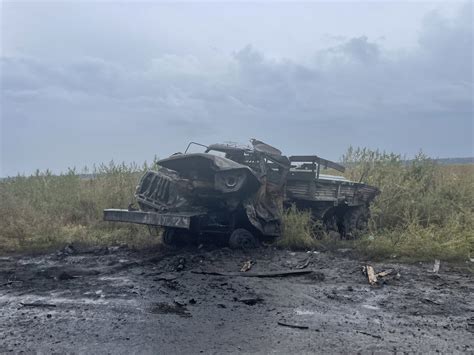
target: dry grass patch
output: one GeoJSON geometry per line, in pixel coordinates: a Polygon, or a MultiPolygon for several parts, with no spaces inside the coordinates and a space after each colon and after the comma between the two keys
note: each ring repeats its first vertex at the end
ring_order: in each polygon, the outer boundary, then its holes
{"type": "Polygon", "coordinates": [[[467,260],[474,255],[474,165],[439,165],[422,153],[418,154],[414,160],[406,163],[399,155],[383,153],[366,149],[350,149],[343,160],[349,165],[348,176],[355,181],[361,180],[381,188],[381,193],[376,199],[371,207],[370,229],[368,234],[354,245],[360,252],[370,257],[394,257],[413,260],[424,260],[436,258],[444,260],[467,260]]]}
{"type": "Polygon", "coordinates": [[[310,212],[306,211],[298,211],[293,205],[291,208],[283,212],[282,231],[282,235],[276,241],[277,246],[292,249],[311,249],[316,247],[317,243],[313,233],[313,224],[310,212]]]}
{"type": "Polygon", "coordinates": [[[79,174],[74,170],[69,170],[68,173],[57,176],[47,172],[38,172],[30,177],[20,176],[0,181],[0,253],[8,253],[22,251],[44,251],[60,247],[70,243],[77,243],[91,245],[104,245],[118,243],[125,243],[131,246],[141,246],[159,242],[159,238],[149,237],[147,228],[131,224],[109,223],[102,221],[103,208],[126,208],[133,199],[134,191],[139,178],[146,166],[116,164],[112,163],[96,167],[86,175],[79,174]]]}

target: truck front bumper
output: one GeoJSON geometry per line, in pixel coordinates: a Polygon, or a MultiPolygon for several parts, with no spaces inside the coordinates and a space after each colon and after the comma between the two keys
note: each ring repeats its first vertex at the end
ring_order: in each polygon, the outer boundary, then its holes
{"type": "Polygon", "coordinates": [[[124,222],[157,226],[172,227],[176,228],[189,229],[191,228],[191,222],[194,217],[199,217],[202,213],[191,212],[173,213],[163,213],[139,211],[131,211],[123,209],[104,209],[104,221],[124,222]]]}

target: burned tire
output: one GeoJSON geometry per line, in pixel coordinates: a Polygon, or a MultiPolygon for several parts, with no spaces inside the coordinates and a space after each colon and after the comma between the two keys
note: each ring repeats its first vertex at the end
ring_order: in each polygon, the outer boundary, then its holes
{"type": "Polygon", "coordinates": [[[190,243],[190,236],[186,233],[187,231],[179,229],[180,228],[169,228],[169,227],[164,230],[162,237],[162,240],[165,245],[175,247],[184,246],[190,243]]]}
{"type": "Polygon", "coordinates": [[[344,215],[343,225],[344,227],[344,235],[345,239],[355,239],[359,238],[367,231],[368,227],[369,212],[368,208],[364,206],[364,207],[353,208],[347,211],[344,215]]]}
{"type": "Polygon", "coordinates": [[[249,231],[246,229],[240,228],[234,230],[231,235],[229,239],[229,246],[234,249],[248,249],[257,248],[259,245],[257,238],[249,231]]]}

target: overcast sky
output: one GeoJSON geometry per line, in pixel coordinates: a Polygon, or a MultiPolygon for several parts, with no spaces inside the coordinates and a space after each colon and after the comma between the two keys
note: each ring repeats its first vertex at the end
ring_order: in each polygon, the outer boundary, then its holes
{"type": "Polygon", "coordinates": [[[318,154],[329,159],[339,159],[349,145],[377,148],[413,156],[421,149],[433,157],[473,156],[473,2],[446,1],[442,2],[407,1],[283,3],[220,3],[50,2],[1,2],[1,176],[32,173],[36,168],[63,171],[68,167],[111,161],[142,161],[184,150],[188,141],[192,140],[207,144],[225,141],[247,143],[252,136],[274,145],[288,154],[318,154]]]}

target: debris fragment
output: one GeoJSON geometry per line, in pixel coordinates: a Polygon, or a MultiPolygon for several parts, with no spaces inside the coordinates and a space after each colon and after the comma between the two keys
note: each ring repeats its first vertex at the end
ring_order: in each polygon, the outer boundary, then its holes
{"type": "Polygon", "coordinates": [[[363,267],[363,271],[366,275],[368,279],[369,284],[371,285],[375,285],[377,282],[377,277],[376,275],[373,267],[369,265],[367,265],[363,267]]]}
{"type": "Polygon", "coordinates": [[[422,302],[436,305],[442,305],[442,303],[436,301],[428,298],[424,298],[423,297],[422,302]]]}
{"type": "Polygon", "coordinates": [[[25,281],[21,280],[10,280],[5,283],[1,284],[0,283],[0,287],[7,286],[11,285],[15,283],[22,283],[25,281]]]}
{"type": "Polygon", "coordinates": [[[263,298],[257,296],[255,297],[245,297],[238,299],[236,299],[236,301],[241,302],[245,304],[253,306],[254,305],[258,303],[262,303],[263,302],[263,298]]]}
{"type": "Polygon", "coordinates": [[[378,339],[382,339],[382,337],[378,335],[376,335],[362,331],[357,330],[356,332],[362,334],[373,337],[378,339]]]}
{"type": "Polygon", "coordinates": [[[309,329],[309,327],[304,325],[290,324],[285,322],[279,321],[278,320],[277,324],[283,326],[292,328],[301,329],[309,329]]]}
{"type": "Polygon", "coordinates": [[[76,277],[72,275],[65,271],[62,271],[57,277],[58,280],[63,281],[70,280],[76,278],[76,277]]]}
{"type": "Polygon", "coordinates": [[[430,271],[437,274],[439,271],[440,265],[440,261],[439,259],[435,259],[435,260],[432,271],[430,271]]]}
{"type": "Polygon", "coordinates": [[[468,331],[473,332],[474,332],[474,317],[472,317],[468,319],[467,322],[468,331]]]}
{"type": "Polygon", "coordinates": [[[249,260],[245,262],[240,270],[242,272],[246,272],[251,269],[251,268],[253,264],[252,260],[249,260]]]}
{"type": "Polygon", "coordinates": [[[186,304],[186,302],[178,298],[176,298],[175,297],[174,302],[177,306],[184,307],[186,304]]]}
{"type": "Polygon", "coordinates": [[[56,254],[59,256],[64,256],[73,255],[77,253],[77,251],[75,247],[71,244],[69,245],[67,245],[56,254]]]}
{"type": "Polygon", "coordinates": [[[38,307],[55,308],[56,306],[56,304],[43,303],[37,302],[33,302],[35,303],[19,303],[24,307],[38,307]]]}
{"type": "Polygon", "coordinates": [[[306,260],[305,262],[296,266],[297,269],[304,269],[309,265],[311,258],[311,253],[310,255],[306,260]]]}
{"type": "Polygon", "coordinates": [[[214,271],[192,270],[191,273],[209,275],[226,276],[231,277],[235,276],[250,277],[262,277],[260,278],[269,277],[275,277],[296,276],[305,274],[309,274],[315,272],[312,270],[293,270],[262,272],[248,272],[244,273],[238,272],[222,272],[214,271]]]}
{"type": "Polygon", "coordinates": [[[175,302],[173,304],[167,303],[156,303],[151,306],[149,310],[151,313],[158,314],[174,314],[183,317],[192,317],[192,314],[188,311],[186,307],[175,302]]]}
{"type": "Polygon", "coordinates": [[[185,266],[186,260],[185,258],[179,258],[177,264],[175,271],[176,269],[176,271],[180,271],[184,270],[185,266]]]}
{"type": "Polygon", "coordinates": [[[376,277],[379,278],[387,276],[393,273],[394,271],[393,269],[389,269],[384,271],[383,271],[376,274],[376,277]]]}
{"type": "Polygon", "coordinates": [[[178,279],[178,275],[170,273],[164,273],[159,275],[152,280],[157,281],[171,281],[176,279],[177,277],[178,279]]]}

